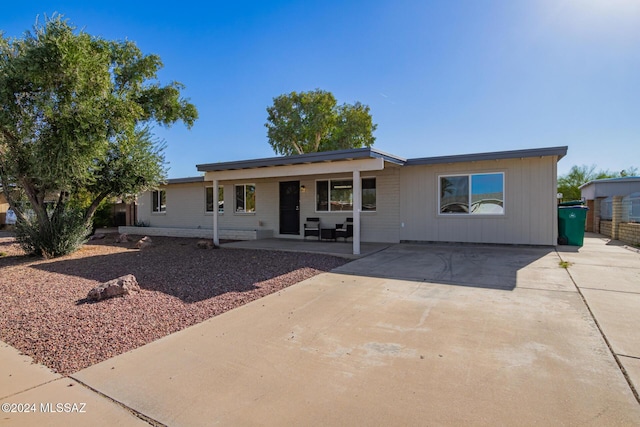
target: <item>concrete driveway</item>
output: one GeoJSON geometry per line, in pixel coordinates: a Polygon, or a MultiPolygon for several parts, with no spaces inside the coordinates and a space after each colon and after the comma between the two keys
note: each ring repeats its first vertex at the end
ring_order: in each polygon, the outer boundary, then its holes
{"type": "Polygon", "coordinates": [[[64,378],[55,374],[0,342],[0,394],[2,403],[85,403],[84,413],[44,413],[4,413],[0,414],[0,425],[168,425],[173,426],[230,425],[640,425],[640,406],[633,392],[640,384],[640,297],[640,254],[594,234],[587,236],[584,247],[537,248],[448,245],[396,245],[172,335],[64,378]],[[567,269],[559,267],[561,259],[570,263],[567,269]]]}
{"type": "MultiPolygon", "coordinates": [[[[574,253],[576,272],[559,267],[560,257],[554,249],[444,245],[398,245],[306,281],[138,349],[79,372],[71,377],[154,422],[172,426],[227,425],[640,425],[640,405],[570,275],[578,276],[582,251],[574,253]]],[[[601,253],[598,262],[605,263],[606,253],[601,253]]],[[[586,276],[600,273],[585,271],[586,276]]]]}

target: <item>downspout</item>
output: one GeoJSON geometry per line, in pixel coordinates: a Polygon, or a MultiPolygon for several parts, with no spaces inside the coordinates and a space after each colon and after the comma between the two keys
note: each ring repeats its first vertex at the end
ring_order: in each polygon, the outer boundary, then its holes
{"type": "Polygon", "coordinates": [[[354,170],[353,173],[353,255],[360,255],[361,250],[360,249],[360,216],[362,203],[361,198],[362,191],[361,188],[360,170],[354,170]]]}
{"type": "Polygon", "coordinates": [[[213,199],[213,243],[215,247],[219,247],[218,219],[219,204],[218,195],[218,189],[219,181],[214,178],[213,181],[212,197],[213,199]]]}

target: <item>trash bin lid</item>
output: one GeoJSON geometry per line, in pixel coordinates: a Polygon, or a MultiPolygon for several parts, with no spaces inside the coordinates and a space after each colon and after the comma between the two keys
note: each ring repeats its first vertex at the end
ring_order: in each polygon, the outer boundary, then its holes
{"type": "Polygon", "coordinates": [[[590,209],[586,206],[582,205],[574,205],[570,206],[558,206],[558,209],[579,209],[588,210],[590,209]]]}
{"type": "Polygon", "coordinates": [[[583,205],[583,202],[580,200],[572,200],[574,201],[569,201],[563,202],[558,204],[558,206],[578,206],[583,205]]]}

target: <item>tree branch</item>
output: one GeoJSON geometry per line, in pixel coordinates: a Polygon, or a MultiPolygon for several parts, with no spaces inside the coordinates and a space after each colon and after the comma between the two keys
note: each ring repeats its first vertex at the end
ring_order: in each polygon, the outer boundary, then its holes
{"type": "Polygon", "coordinates": [[[103,192],[99,194],[89,207],[85,213],[84,218],[86,224],[87,222],[87,225],[95,213],[100,204],[111,192],[109,191],[103,191],[103,192]]]}
{"type": "Polygon", "coordinates": [[[18,139],[10,132],[4,127],[1,127],[0,129],[2,134],[6,139],[15,144],[16,143],[18,142],[18,139]]]}
{"type": "Polygon", "coordinates": [[[304,154],[304,152],[302,148],[299,144],[294,141],[291,142],[295,149],[298,153],[299,154],[304,154]]]}

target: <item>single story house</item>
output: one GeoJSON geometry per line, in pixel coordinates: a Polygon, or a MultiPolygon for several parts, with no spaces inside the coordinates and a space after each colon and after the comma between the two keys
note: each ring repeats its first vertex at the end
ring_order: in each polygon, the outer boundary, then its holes
{"type": "Polygon", "coordinates": [[[640,176],[592,180],[579,187],[582,199],[589,208],[585,226],[585,230],[601,233],[615,239],[623,240],[628,243],[636,244],[640,242],[640,176]]]}
{"type": "Polygon", "coordinates": [[[406,159],[371,148],[366,148],[196,165],[203,176],[170,180],[158,189],[138,196],[138,221],[150,227],[145,233],[213,238],[216,243],[222,238],[251,239],[267,237],[305,239],[304,228],[308,218],[320,218],[320,228],[331,229],[351,218],[353,253],[360,254],[360,242],[460,242],[535,245],[555,245],[557,238],[557,162],[567,153],[567,146],[485,153],[406,159]]]}

